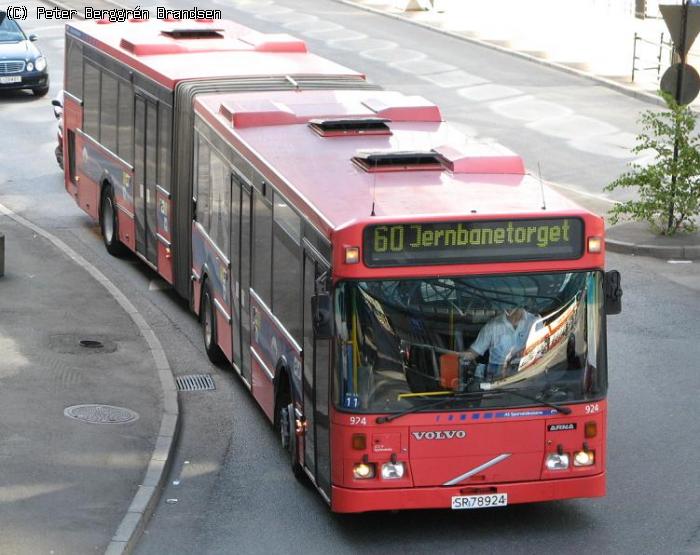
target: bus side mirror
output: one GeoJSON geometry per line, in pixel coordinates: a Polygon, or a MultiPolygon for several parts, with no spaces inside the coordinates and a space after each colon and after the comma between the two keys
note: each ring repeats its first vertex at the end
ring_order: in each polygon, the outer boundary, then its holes
{"type": "Polygon", "coordinates": [[[621,280],[619,271],[614,270],[604,273],[603,288],[605,298],[604,303],[605,313],[608,315],[612,315],[621,314],[622,306],[621,300],[623,292],[621,286],[621,280]]]}
{"type": "Polygon", "coordinates": [[[314,333],[317,339],[330,339],[333,333],[332,324],[332,306],[331,295],[327,292],[322,292],[311,297],[311,305],[314,333]]]}

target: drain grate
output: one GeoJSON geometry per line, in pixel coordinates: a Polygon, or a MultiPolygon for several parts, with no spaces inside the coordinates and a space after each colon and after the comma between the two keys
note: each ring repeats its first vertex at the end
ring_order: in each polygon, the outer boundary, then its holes
{"type": "Polygon", "coordinates": [[[176,382],[178,391],[196,391],[213,390],[215,389],[215,385],[211,375],[207,374],[196,374],[192,375],[176,376],[176,382]]]}

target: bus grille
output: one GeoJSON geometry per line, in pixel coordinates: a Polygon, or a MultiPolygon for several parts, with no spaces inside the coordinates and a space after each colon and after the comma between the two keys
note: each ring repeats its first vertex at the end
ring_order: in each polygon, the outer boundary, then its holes
{"type": "Polygon", "coordinates": [[[21,60],[13,60],[9,61],[0,61],[0,75],[3,75],[22,72],[25,68],[25,62],[21,60]]]}

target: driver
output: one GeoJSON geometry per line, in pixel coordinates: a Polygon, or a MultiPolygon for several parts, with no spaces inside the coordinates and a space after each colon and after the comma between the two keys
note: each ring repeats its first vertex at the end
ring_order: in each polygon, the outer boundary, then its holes
{"type": "Polygon", "coordinates": [[[488,381],[507,376],[511,367],[519,362],[520,358],[523,354],[530,331],[539,319],[537,315],[529,312],[520,305],[514,308],[507,309],[487,322],[481,329],[476,339],[467,351],[461,353],[465,360],[471,362],[489,350],[489,359],[484,378],[488,381]]]}

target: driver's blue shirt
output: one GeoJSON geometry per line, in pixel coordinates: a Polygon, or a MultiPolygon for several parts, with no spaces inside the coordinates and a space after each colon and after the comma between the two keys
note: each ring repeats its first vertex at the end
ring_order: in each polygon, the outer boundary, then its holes
{"type": "Polygon", "coordinates": [[[483,326],[479,333],[477,338],[472,344],[470,349],[482,356],[488,349],[489,352],[489,366],[503,367],[510,364],[515,355],[524,349],[531,329],[539,319],[536,315],[525,312],[515,327],[509,321],[505,313],[492,319],[483,326]]]}

